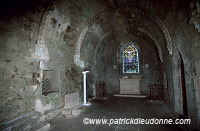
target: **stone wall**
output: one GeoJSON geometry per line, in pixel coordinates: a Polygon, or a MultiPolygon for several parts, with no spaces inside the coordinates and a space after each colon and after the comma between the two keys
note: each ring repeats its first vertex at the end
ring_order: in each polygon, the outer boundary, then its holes
{"type": "Polygon", "coordinates": [[[189,1],[151,1],[140,1],[118,0],[118,2],[114,2],[110,0],[89,0],[85,1],[79,0],[74,1],[72,0],[39,0],[35,2],[14,2],[17,6],[12,6],[9,2],[1,9],[0,28],[0,81],[1,89],[0,99],[1,103],[0,108],[0,119],[1,123],[12,119],[23,114],[37,111],[43,113],[49,110],[56,110],[64,106],[64,96],[70,93],[79,92],[81,102],[83,97],[82,90],[82,70],[91,70],[88,76],[88,96],[93,96],[95,82],[105,80],[108,94],[119,93],[119,85],[118,78],[124,76],[120,74],[121,65],[117,61],[118,58],[117,53],[120,45],[127,41],[136,42],[140,48],[141,54],[141,72],[145,76],[141,83],[141,93],[148,94],[147,81],[155,81],[158,79],[165,80],[164,100],[175,114],[179,115],[176,111],[176,99],[177,85],[173,75],[178,73],[175,66],[176,54],[180,54],[184,63],[185,78],[186,82],[188,117],[193,121],[190,127],[197,128],[199,117],[199,87],[197,78],[199,71],[199,64],[200,56],[199,52],[200,46],[200,38],[199,34],[192,24],[188,24],[194,8],[191,10],[189,1]],[[51,70],[56,72],[58,81],[58,91],[46,95],[42,95],[43,70],[51,70]],[[150,69],[144,68],[144,64],[149,64],[150,69]]]}
{"type": "MultiPolygon", "coordinates": [[[[31,59],[31,52],[34,47],[37,40],[37,33],[39,29],[39,19],[41,18],[44,11],[44,7],[39,9],[36,9],[32,11],[22,12],[16,12],[12,11],[13,14],[11,14],[4,12],[1,15],[1,21],[0,23],[1,27],[0,40],[1,38],[0,45],[0,54],[1,60],[0,58],[1,78],[1,108],[0,106],[1,112],[1,122],[12,119],[18,116],[28,112],[35,111],[36,102],[35,101],[37,97],[41,96],[39,89],[39,84],[33,84],[33,73],[39,72],[39,63],[31,59]]],[[[3,10],[6,11],[8,10],[3,10]]]]}
{"type": "MultiPolygon", "coordinates": [[[[177,80],[173,75],[178,73],[180,76],[180,74],[176,68],[175,63],[179,60],[176,55],[177,53],[179,57],[181,56],[183,60],[184,66],[185,78],[186,84],[185,82],[187,96],[187,100],[188,116],[193,122],[190,126],[196,129],[199,125],[197,118],[197,110],[199,110],[196,105],[197,105],[198,101],[199,98],[195,96],[196,91],[199,90],[199,87],[195,87],[194,84],[195,79],[194,78],[194,73],[198,73],[197,69],[195,66],[195,62],[198,61],[199,57],[199,40],[200,38],[198,33],[193,26],[189,23],[188,19],[190,14],[189,13],[190,11],[188,6],[180,4],[177,3],[172,9],[173,11],[178,13],[173,13],[171,12],[166,15],[166,19],[162,20],[166,25],[170,33],[172,39],[173,47],[173,55],[171,56],[167,56],[165,57],[166,61],[163,64],[165,68],[163,68],[167,71],[168,83],[168,87],[165,91],[166,96],[166,102],[167,102],[169,106],[175,114],[177,113],[176,109],[179,108],[175,101],[177,99],[179,99],[176,92],[178,92],[177,87],[177,80]],[[186,8],[183,7],[188,7],[186,8]]],[[[189,3],[184,3],[189,5],[189,3]]]]}
{"type": "MultiPolygon", "coordinates": [[[[8,14],[6,7],[3,11],[1,21],[0,23],[1,27],[0,40],[1,38],[0,47],[1,61],[0,65],[1,97],[1,123],[10,120],[26,113],[37,111],[41,113],[47,112],[49,110],[56,110],[64,106],[64,95],[75,92],[79,92],[81,102],[83,98],[82,83],[82,71],[85,69],[76,66],[73,61],[76,44],[78,37],[82,29],[89,19],[91,19],[97,13],[96,8],[92,6],[88,10],[88,4],[102,4],[94,1],[86,3],[82,1],[79,2],[59,0],[57,1],[46,1],[36,2],[29,5],[28,8],[24,8],[28,5],[20,3],[15,6],[19,6],[18,11],[12,10],[12,13],[8,14]],[[52,70],[58,75],[54,77],[58,79],[58,91],[45,95],[47,96],[42,95],[42,87],[43,71],[46,70],[52,70]]],[[[7,6],[12,7],[9,2],[7,6]]]]}
{"type": "MultiPolygon", "coordinates": [[[[122,44],[125,45],[132,43],[138,46],[139,52],[139,63],[140,61],[139,67],[140,65],[139,70],[140,70],[139,74],[143,76],[140,82],[140,92],[141,94],[145,94],[149,96],[149,91],[148,84],[149,82],[153,82],[162,81],[162,78],[160,78],[161,74],[159,74],[161,70],[160,65],[161,64],[159,59],[156,54],[156,51],[151,47],[143,42],[139,41],[132,41],[122,44]],[[148,64],[148,68],[147,65],[145,68],[145,64],[148,64]]],[[[122,70],[122,55],[123,47],[115,45],[117,46],[113,48],[107,56],[104,56],[105,66],[105,71],[101,71],[104,73],[105,73],[105,77],[104,81],[106,82],[106,94],[111,95],[112,95],[115,93],[119,93],[119,79],[123,78],[124,77],[132,78],[132,75],[135,75],[133,74],[124,74],[122,70]],[[114,64],[117,67],[115,68],[114,69],[114,64]],[[118,50],[122,50],[120,51],[118,53],[118,50]]]]}

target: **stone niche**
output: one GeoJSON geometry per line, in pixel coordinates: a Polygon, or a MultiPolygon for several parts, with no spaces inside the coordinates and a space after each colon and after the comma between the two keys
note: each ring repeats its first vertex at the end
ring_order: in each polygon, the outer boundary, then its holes
{"type": "Polygon", "coordinates": [[[141,79],[143,76],[144,75],[132,75],[132,78],[125,78],[119,79],[120,81],[120,94],[140,94],[140,88],[139,83],[141,79]]]}
{"type": "Polygon", "coordinates": [[[65,97],[65,104],[64,108],[68,109],[71,108],[78,106],[80,104],[79,101],[79,93],[72,93],[70,94],[66,94],[65,97]]]}

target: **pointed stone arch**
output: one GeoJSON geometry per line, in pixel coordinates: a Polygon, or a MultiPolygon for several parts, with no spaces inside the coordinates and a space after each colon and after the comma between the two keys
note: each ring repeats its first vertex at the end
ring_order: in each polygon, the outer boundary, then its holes
{"type": "MultiPolygon", "coordinates": [[[[146,16],[150,19],[155,22],[162,32],[165,39],[165,46],[168,50],[168,52],[171,56],[172,54],[172,45],[171,38],[169,32],[167,28],[164,24],[158,17],[151,13],[150,12],[141,10],[135,7],[126,6],[126,8],[125,9],[123,5],[122,7],[118,7],[117,9],[122,10],[124,10],[122,9],[134,11],[136,12],[146,16]]],[[[84,68],[84,61],[81,60],[80,56],[80,52],[82,43],[85,38],[86,34],[87,33],[90,26],[101,17],[102,14],[105,13],[113,12],[113,10],[107,9],[104,10],[100,12],[86,25],[85,26],[82,30],[76,43],[74,58],[74,63],[78,66],[84,68]]],[[[163,60],[162,55],[162,50],[158,43],[159,42],[155,42],[157,43],[156,45],[159,51],[159,54],[161,61],[163,60]]],[[[145,32],[148,32],[146,31],[142,33],[145,33],[148,35],[150,34],[145,32]]],[[[127,28],[126,26],[122,28],[127,28]]],[[[104,37],[107,35],[105,34],[103,37],[104,37]]],[[[150,38],[152,39],[153,37],[151,36],[150,38]]],[[[102,39],[101,37],[100,41],[102,39]]],[[[152,40],[155,41],[155,39],[152,40]]],[[[114,30],[116,29],[111,29],[114,30]]],[[[114,10],[116,10],[115,8],[114,10]]],[[[117,26],[116,28],[118,28],[117,26]]],[[[160,44],[162,44],[161,42],[160,44]]]]}

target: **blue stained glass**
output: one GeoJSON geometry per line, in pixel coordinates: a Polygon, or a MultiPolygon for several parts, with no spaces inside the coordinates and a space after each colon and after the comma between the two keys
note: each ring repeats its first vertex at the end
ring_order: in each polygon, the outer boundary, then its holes
{"type": "Polygon", "coordinates": [[[123,73],[139,73],[139,58],[137,49],[132,45],[130,45],[126,47],[123,52],[123,73]]]}

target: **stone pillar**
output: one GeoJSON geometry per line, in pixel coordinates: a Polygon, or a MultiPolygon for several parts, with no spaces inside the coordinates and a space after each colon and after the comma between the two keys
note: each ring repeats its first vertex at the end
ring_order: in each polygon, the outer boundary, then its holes
{"type": "Polygon", "coordinates": [[[88,106],[92,104],[88,102],[86,102],[86,74],[90,72],[91,71],[84,71],[82,72],[83,76],[83,80],[84,94],[84,101],[83,105],[86,106],[88,106]]]}

